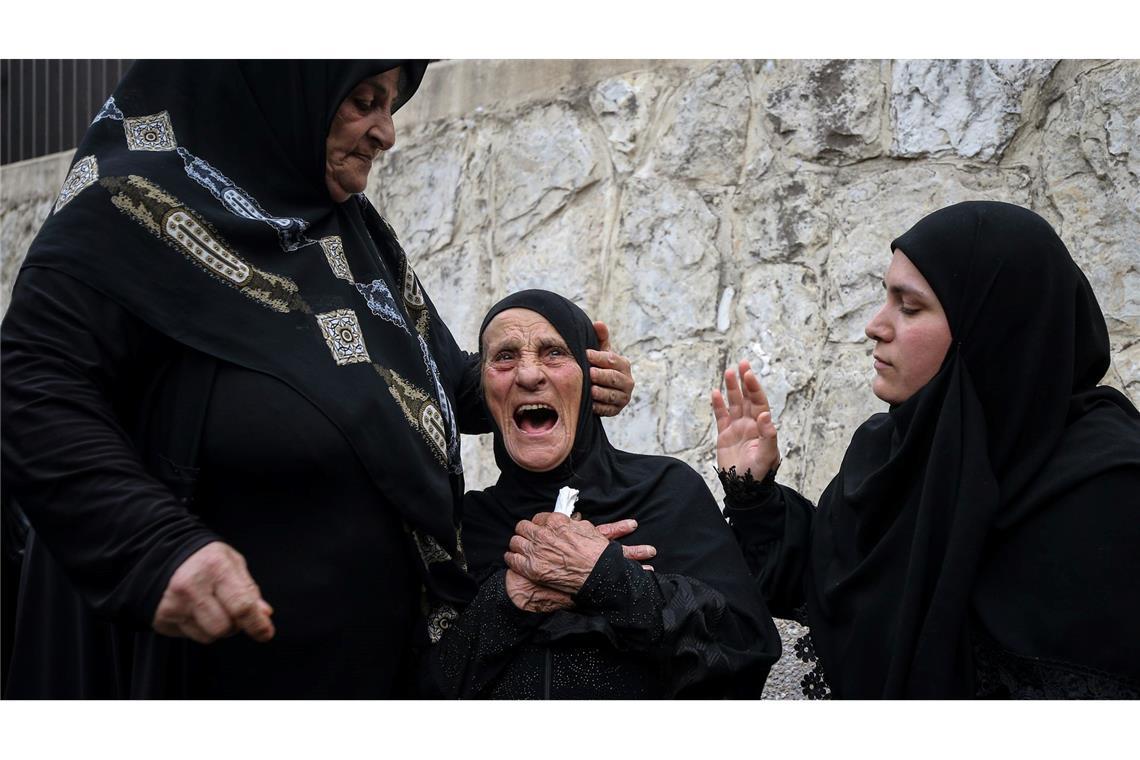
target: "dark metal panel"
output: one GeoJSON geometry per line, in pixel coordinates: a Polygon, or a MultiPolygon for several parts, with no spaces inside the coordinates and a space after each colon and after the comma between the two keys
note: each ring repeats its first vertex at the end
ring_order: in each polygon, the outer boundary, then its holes
{"type": "Polygon", "coordinates": [[[3,133],[0,143],[0,163],[6,164],[75,148],[91,121],[133,61],[128,59],[66,59],[38,60],[0,60],[0,129],[3,133]]]}

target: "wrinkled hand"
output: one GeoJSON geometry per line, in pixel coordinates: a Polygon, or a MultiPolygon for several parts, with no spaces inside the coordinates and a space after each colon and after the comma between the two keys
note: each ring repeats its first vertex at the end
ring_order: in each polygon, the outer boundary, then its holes
{"type": "MultiPolygon", "coordinates": [[[[595,526],[598,531],[609,540],[617,540],[633,533],[638,527],[637,520],[628,518],[612,523],[608,523],[595,526]]],[[[622,545],[624,558],[644,562],[655,557],[657,552],[655,547],[651,545],[622,545]]],[[[643,569],[652,571],[654,567],[650,565],[642,564],[643,569]]],[[[532,521],[536,521],[540,519],[537,515],[532,521]]]]}
{"type": "Polygon", "coordinates": [[[508,568],[531,581],[568,594],[575,594],[585,582],[597,561],[610,542],[587,520],[572,520],[563,514],[551,512],[536,515],[534,519],[520,521],[509,543],[509,551],[503,556],[508,568]]]}
{"type": "Polygon", "coordinates": [[[587,358],[591,366],[590,370],[592,406],[594,412],[601,416],[615,416],[630,402],[635,384],[630,363],[626,358],[618,354],[612,349],[609,339],[609,331],[604,322],[593,322],[599,341],[599,350],[587,349],[587,358]]]}
{"type": "Polygon", "coordinates": [[[773,422],[769,404],[758,378],[752,371],[748,362],[740,361],[737,371],[727,370],[724,375],[728,405],[719,390],[712,391],[711,402],[717,426],[717,459],[719,467],[725,469],[735,466],[738,474],[742,476],[750,470],[754,479],[763,479],[772,468],[778,467],[780,460],[776,428],[773,422]]]}
{"type": "Polygon", "coordinates": [[[573,606],[572,597],[568,594],[536,583],[513,571],[508,569],[505,578],[506,591],[512,603],[521,610],[530,612],[547,613],[569,608],[573,606]]]}
{"type": "Polygon", "coordinates": [[[189,638],[199,643],[206,644],[242,631],[258,642],[266,642],[274,636],[275,630],[270,617],[274,611],[261,597],[259,589],[248,572],[244,558],[229,545],[215,540],[192,554],[173,573],[157,608],[152,624],[155,631],[163,635],[189,638]]]}

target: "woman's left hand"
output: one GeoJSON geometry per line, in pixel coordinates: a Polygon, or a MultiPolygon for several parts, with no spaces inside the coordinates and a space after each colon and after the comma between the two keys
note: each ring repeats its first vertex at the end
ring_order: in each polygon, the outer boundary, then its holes
{"type": "Polygon", "coordinates": [[[533,582],[527,578],[513,571],[508,569],[505,576],[505,585],[508,596],[513,604],[520,610],[537,613],[548,613],[572,607],[573,601],[570,595],[533,582]]]}
{"type": "Polygon", "coordinates": [[[599,350],[587,349],[587,358],[590,364],[590,378],[593,385],[591,392],[594,412],[601,416],[615,416],[630,402],[635,384],[629,360],[613,351],[609,339],[609,331],[604,322],[593,322],[599,341],[599,350]]]}
{"type": "Polygon", "coordinates": [[[533,582],[569,594],[575,594],[585,582],[609,542],[588,520],[572,520],[563,514],[551,512],[537,514],[533,519],[520,521],[516,526],[516,534],[510,539],[509,550],[503,557],[509,569],[533,582]]]}

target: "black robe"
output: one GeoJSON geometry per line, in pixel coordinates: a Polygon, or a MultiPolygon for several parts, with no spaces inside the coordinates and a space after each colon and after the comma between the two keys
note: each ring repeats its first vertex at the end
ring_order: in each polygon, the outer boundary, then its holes
{"type": "Polygon", "coordinates": [[[1108,368],[1109,347],[1105,323],[1089,284],[1049,225],[1032,212],[1003,203],[975,202],[955,205],[926,217],[890,247],[903,251],[932,286],[948,317],[953,341],[940,372],[909,400],[869,419],[855,432],[840,471],[820,499],[818,511],[794,491],[774,485],[730,486],[727,512],[746,556],[776,614],[793,618],[804,606],[814,648],[834,697],[1119,697],[1140,695],[1140,484],[1140,413],[1120,392],[1097,384],[1108,368]]]}
{"type": "MultiPolygon", "coordinates": [[[[475,587],[463,571],[457,533],[463,474],[458,454],[458,423],[478,431],[482,418],[470,366],[420,286],[394,235],[362,195],[334,204],[324,184],[324,140],[337,105],[358,81],[402,62],[209,62],[137,63],[97,117],[79,149],[61,197],[26,259],[2,328],[4,496],[26,511],[32,529],[20,581],[14,648],[4,696],[382,697],[399,693],[409,644],[438,638],[438,623],[471,598],[475,587]],[[172,572],[190,554],[212,540],[225,540],[243,554],[264,596],[274,606],[277,637],[266,645],[237,636],[205,647],[149,633],[154,610],[172,572]],[[205,364],[208,393],[188,382],[205,364]],[[201,415],[184,413],[203,399],[201,415]]],[[[403,62],[402,100],[411,95],[423,71],[422,62],[403,62]]]]}
{"type": "Polygon", "coordinates": [[[548,473],[530,473],[511,461],[496,431],[495,452],[501,475],[495,487],[465,495],[462,537],[472,573],[484,579],[474,601],[433,650],[427,667],[429,691],[451,697],[563,698],[758,697],[780,649],[779,636],[710,491],[697,473],[678,459],[621,452],[610,445],[598,417],[589,411],[590,385],[586,350],[598,346],[591,322],[579,308],[557,295],[543,291],[524,291],[508,297],[491,309],[483,325],[506,308],[527,308],[544,316],[566,341],[583,371],[583,399],[573,452],[561,465],[548,473]],[[596,525],[633,517],[640,527],[621,542],[656,546],[652,572],[623,557],[620,545],[612,541],[575,597],[573,608],[547,614],[520,612],[506,596],[504,553],[518,521],[552,509],[560,487],[568,485],[580,490],[577,511],[596,525]]]}

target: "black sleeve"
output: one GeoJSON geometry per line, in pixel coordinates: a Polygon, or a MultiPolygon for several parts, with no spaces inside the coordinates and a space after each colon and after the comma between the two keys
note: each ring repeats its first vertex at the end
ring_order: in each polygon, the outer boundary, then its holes
{"type": "Polygon", "coordinates": [[[141,406],[138,397],[162,338],[108,299],[71,277],[48,269],[30,268],[22,272],[0,332],[3,372],[0,394],[2,410],[2,458],[6,491],[21,506],[40,539],[68,574],[76,589],[99,614],[139,628],[147,628],[171,574],[187,556],[218,537],[203,526],[160,482],[146,472],[124,424],[124,409],[141,406]]]}
{"type": "Polygon", "coordinates": [[[457,417],[460,432],[466,434],[484,434],[492,431],[492,425],[486,413],[481,390],[481,359],[478,353],[462,352],[466,361],[460,384],[456,391],[457,417]]]}
{"type": "Polygon", "coordinates": [[[421,695],[428,698],[465,699],[482,697],[514,655],[519,647],[532,637],[536,628],[545,616],[520,610],[510,600],[506,592],[505,581],[506,570],[500,569],[483,582],[473,600],[455,622],[445,631],[440,640],[421,656],[427,661],[420,669],[421,679],[420,685],[421,695]]]}
{"type": "Polygon", "coordinates": [[[679,537],[658,548],[652,571],[644,570],[639,562],[625,559],[618,543],[608,546],[575,599],[579,612],[602,615],[613,630],[617,646],[651,654],[661,659],[670,696],[690,697],[707,696],[759,697],[770,667],[780,656],[780,639],[771,618],[716,503],[700,476],[685,466],[684,477],[672,480],[673,503],[684,505],[665,514],[637,516],[646,531],[640,539],[636,531],[624,541],[637,544],[650,535],[679,537]]]}
{"type": "Polygon", "coordinates": [[[720,477],[725,489],[725,512],[746,562],[774,615],[781,618],[795,619],[799,608],[805,603],[803,581],[808,559],[808,547],[812,520],[815,510],[811,502],[794,490],[777,484],[771,478],[755,482],[748,473],[742,478],[733,471],[720,471],[720,477]]]}

